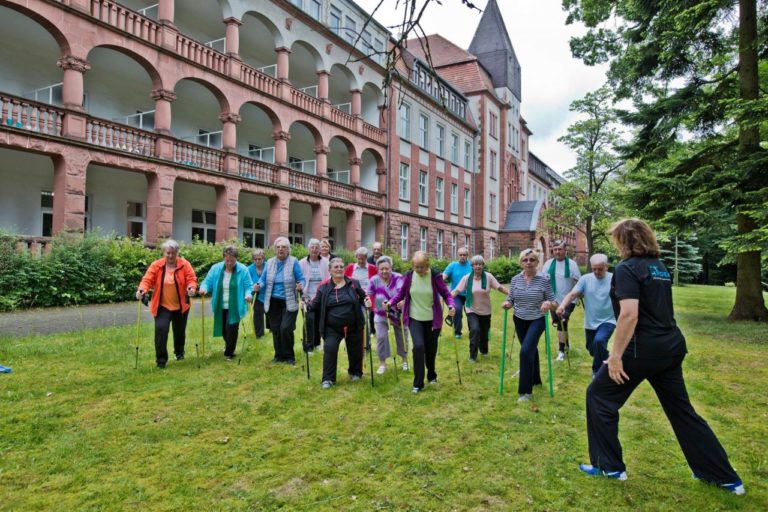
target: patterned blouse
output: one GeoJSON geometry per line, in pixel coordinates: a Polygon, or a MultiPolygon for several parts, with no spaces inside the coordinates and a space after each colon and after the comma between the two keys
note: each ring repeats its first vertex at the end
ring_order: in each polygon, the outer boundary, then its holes
{"type": "Polygon", "coordinates": [[[514,308],[514,315],[523,320],[535,320],[542,317],[541,306],[544,301],[556,301],[552,291],[548,276],[540,273],[535,275],[529,282],[526,282],[523,271],[512,278],[508,295],[506,300],[512,304],[514,308]]]}

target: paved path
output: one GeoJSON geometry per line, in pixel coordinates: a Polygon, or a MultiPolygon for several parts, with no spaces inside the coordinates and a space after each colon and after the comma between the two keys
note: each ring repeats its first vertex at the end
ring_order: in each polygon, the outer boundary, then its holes
{"type": "MultiPolygon", "coordinates": [[[[116,326],[135,325],[137,314],[136,302],[125,302],[112,304],[92,305],[77,307],[52,308],[38,309],[7,313],[0,313],[0,336],[14,336],[43,335],[89,329],[116,326]]],[[[153,320],[148,308],[142,305],[142,323],[147,323],[153,320]]],[[[199,299],[194,299],[193,313],[199,316],[199,299]]],[[[206,300],[206,316],[210,319],[210,301],[206,300]]]]}

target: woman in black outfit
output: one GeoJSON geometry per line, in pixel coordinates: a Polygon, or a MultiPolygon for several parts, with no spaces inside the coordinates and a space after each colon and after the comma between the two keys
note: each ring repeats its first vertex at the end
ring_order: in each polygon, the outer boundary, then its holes
{"type": "Polygon", "coordinates": [[[346,341],[349,365],[348,372],[352,381],[359,381],[363,374],[363,331],[366,321],[361,306],[371,307],[370,300],[358,281],[344,276],[344,262],[339,258],[334,258],[330,262],[331,279],[320,285],[312,301],[306,306],[308,310],[315,313],[315,336],[321,335],[324,340],[322,388],[328,389],[335,385],[339,345],[342,339],[346,341]]]}
{"type": "Polygon", "coordinates": [[[578,466],[586,474],[623,480],[627,478],[618,436],[619,410],[640,383],[647,379],[655,391],[671,425],[694,477],[736,494],[744,494],[745,490],[741,480],[730,464],[727,455],[710,427],[695,411],[687,394],[681,366],[686,353],[686,342],[674,319],[670,274],[659,258],[659,249],[654,232],[646,223],[638,219],[626,219],[616,223],[611,230],[612,240],[624,259],[615,267],[611,285],[611,297],[617,320],[614,341],[608,358],[587,389],[586,403],[587,427],[590,463],[578,466]]]}

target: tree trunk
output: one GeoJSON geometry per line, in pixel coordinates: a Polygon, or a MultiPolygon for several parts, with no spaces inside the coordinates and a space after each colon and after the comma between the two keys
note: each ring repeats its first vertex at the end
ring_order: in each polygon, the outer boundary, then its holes
{"type": "MultiPolygon", "coordinates": [[[[729,316],[729,320],[745,320],[768,321],[768,310],[765,306],[761,289],[761,251],[750,251],[737,254],[737,287],[735,304],[729,316]]],[[[754,100],[758,98],[759,88],[758,76],[756,0],[739,0],[739,66],[740,96],[742,100],[754,100]]],[[[759,144],[760,140],[759,126],[745,126],[741,123],[739,129],[739,144],[738,151],[740,160],[744,161],[753,153],[760,150],[759,144]]],[[[742,235],[754,231],[757,227],[752,219],[740,211],[742,205],[737,205],[737,234],[742,235]]]]}

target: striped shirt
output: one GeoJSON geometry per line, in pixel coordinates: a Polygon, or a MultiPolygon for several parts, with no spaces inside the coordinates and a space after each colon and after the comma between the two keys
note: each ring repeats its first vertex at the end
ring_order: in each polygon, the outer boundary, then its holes
{"type": "Polygon", "coordinates": [[[508,295],[506,300],[512,304],[514,308],[514,315],[523,320],[534,320],[544,316],[540,309],[543,301],[554,301],[555,297],[552,291],[548,276],[540,273],[536,275],[527,283],[523,272],[512,278],[508,295]]]}

